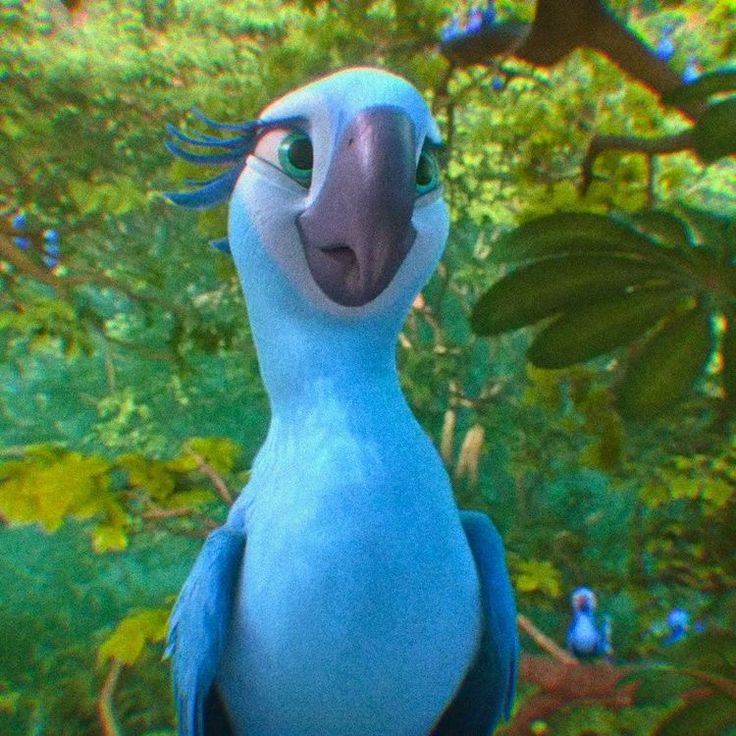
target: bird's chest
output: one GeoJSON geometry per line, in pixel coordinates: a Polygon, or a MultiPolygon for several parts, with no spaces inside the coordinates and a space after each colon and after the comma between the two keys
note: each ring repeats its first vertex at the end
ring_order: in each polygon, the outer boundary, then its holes
{"type": "Polygon", "coordinates": [[[374,734],[423,736],[450,699],[473,656],[479,630],[478,581],[471,555],[451,500],[436,488],[401,487],[413,480],[412,473],[389,468],[385,459],[371,455],[370,447],[363,452],[333,459],[343,476],[302,468],[298,493],[253,514],[249,523],[247,548],[228,651],[225,699],[248,734],[345,736],[374,734]],[[335,478],[332,489],[312,487],[327,477],[335,478]]]}

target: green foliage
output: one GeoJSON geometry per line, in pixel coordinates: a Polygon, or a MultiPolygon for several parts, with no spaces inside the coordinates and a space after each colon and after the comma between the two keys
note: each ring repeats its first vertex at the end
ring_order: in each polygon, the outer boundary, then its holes
{"type": "Polygon", "coordinates": [[[205,523],[216,504],[218,492],[222,496],[223,476],[231,477],[242,450],[228,438],[194,438],[185,442],[176,458],[164,460],[131,453],[120,456],[113,462],[96,455],[85,456],[54,445],[45,445],[26,448],[22,458],[0,462],[0,513],[11,524],[37,524],[52,533],[67,519],[94,520],[96,524],[91,528],[92,546],[97,553],[123,550],[128,546],[130,534],[142,530],[148,518],[190,519],[195,525],[205,523]]]}
{"type": "Polygon", "coordinates": [[[725,156],[736,154],[736,96],[725,101],[712,104],[699,118],[693,132],[694,148],[702,159],[707,163],[711,163],[725,156]]]}
{"type": "Polygon", "coordinates": [[[648,336],[638,348],[618,389],[620,411],[625,415],[639,420],[654,416],[683,398],[704,369],[715,347],[711,323],[736,300],[736,268],[724,257],[730,247],[724,239],[694,244],[689,224],[671,213],[655,210],[632,217],[637,229],[609,217],[587,213],[561,213],[532,220],[502,239],[496,248],[499,260],[519,262],[534,259],[503,277],[480,298],[473,311],[472,323],[476,333],[492,335],[551,318],[551,322],[537,334],[526,355],[535,366],[549,369],[566,367],[595,357],[648,336]]]}
{"type": "MultiPolygon", "coordinates": [[[[9,219],[0,221],[0,428],[0,516],[12,526],[38,523],[55,537],[23,537],[25,546],[45,551],[58,538],[90,537],[99,555],[87,555],[83,544],[53,578],[29,578],[22,563],[7,574],[0,623],[12,635],[0,660],[0,731],[81,736],[96,734],[96,699],[100,683],[93,652],[101,642],[136,662],[121,678],[115,703],[127,734],[174,733],[167,670],[134,630],[109,637],[113,621],[176,592],[196,550],[187,547],[164,595],[144,602],[145,585],[160,565],[156,553],[138,571],[129,563],[143,543],[162,553],[185,536],[202,537],[226,512],[214,477],[237,489],[267,427],[267,410],[235,271],[230,260],[210,251],[205,241],[225,234],[224,208],[197,216],[170,208],[160,195],[194,173],[169,159],[161,144],[165,122],[196,130],[192,105],[228,122],[250,119],[271,99],[312,77],[351,63],[381,64],[409,77],[429,99],[449,147],[443,177],[453,224],[448,249],[437,273],[409,314],[399,353],[402,381],[414,409],[442,447],[453,478],[471,448],[479,483],[457,482],[461,503],[489,511],[505,537],[521,610],[562,642],[568,614],[567,593],[582,582],[597,588],[602,609],[613,614],[616,655],[634,660],[661,656],[646,629],[673,605],[687,605],[711,622],[736,623],[727,594],[733,587],[734,461],[730,439],[710,433],[711,408],[736,398],[733,160],[729,70],[720,69],[734,52],[734,3],[610,2],[612,11],[653,44],[665,23],[675,23],[675,70],[696,54],[708,72],[679,91],[710,110],[691,133],[708,167],[691,152],[650,157],[613,151],[600,155],[588,193],[579,194],[580,165],[592,134],[649,137],[681,134],[684,119],[602,57],[582,50],[551,69],[537,69],[507,57],[495,68],[450,69],[436,50],[440,27],[458,7],[444,0],[408,2],[282,2],[277,0],[91,3],[72,17],[57,3],[10,2],[0,3],[0,75],[5,113],[0,121],[0,212],[26,212],[29,250],[16,249],[9,219]],[[521,329],[486,341],[468,328],[472,308],[512,264],[517,272],[543,261],[585,281],[578,263],[597,264],[606,290],[620,267],[635,276],[600,302],[557,308],[533,350],[541,364],[560,352],[567,368],[552,371],[519,364],[531,341],[521,329]],[[614,397],[649,339],[698,301],[711,315],[713,353],[696,378],[680,415],[645,423],[624,422],[614,397]],[[61,232],[61,263],[51,269],[41,260],[45,228],[61,232]],[[565,217],[571,218],[564,250],[557,250],[565,217]],[[681,283],[687,298],[654,287],[681,283]],[[613,349],[613,358],[570,366],[613,349]],[[89,571],[107,560],[112,565],[103,576],[89,571]]],[[[594,728],[602,734],[644,734],[679,702],[653,698],[623,711],[582,707],[549,720],[558,735],[594,728]]],[[[554,279],[539,266],[537,291],[527,289],[526,309],[538,309],[554,279]]],[[[532,20],[535,2],[497,2],[501,16],[532,20]]],[[[509,290],[502,309],[520,308],[521,300],[509,290]]],[[[668,382],[658,372],[646,388],[668,382]]]]}
{"type": "Polygon", "coordinates": [[[128,615],[120,622],[114,631],[98,648],[98,663],[103,664],[112,658],[128,666],[134,665],[141,655],[145,645],[163,642],[166,636],[167,626],[170,611],[166,609],[146,609],[128,615]]]}

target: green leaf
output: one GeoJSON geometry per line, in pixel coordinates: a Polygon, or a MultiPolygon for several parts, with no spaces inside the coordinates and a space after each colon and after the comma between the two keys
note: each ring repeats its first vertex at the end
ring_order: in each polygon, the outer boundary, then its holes
{"type": "Polygon", "coordinates": [[[106,524],[102,524],[97,526],[93,532],[92,541],[94,550],[99,554],[110,551],[121,551],[127,548],[128,542],[128,537],[123,528],[116,526],[106,524]]]}
{"type": "Polygon", "coordinates": [[[675,270],[640,260],[621,256],[597,254],[588,254],[546,259],[518,268],[494,284],[480,299],[473,310],[471,321],[473,330],[480,335],[491,335],[519,328],[573,307],[577,308],[621,294],[629,287],[656,282],[672,282],[679,277],[675,270]]]}
{"type": "Polygon", "coordinates": [[[670,212],[660,209],[647,209],[631,215],[632,220],[638,229],[665,245],[678,246],[686,253],[694,243],[693,233],[688,223],[670,212]]]}
{"type": "Polygon", "coordinates": [[[618,681],[616,687],[621,687],[632,682],[638,682],[635,698],[637,705],[653,705],[662,704],[681,697],[682,693],[696,686],[696,681],[691,677],[678,672],[668,667],[656,667],[637,669],[629,673],[618,681]]]}
{"type": "Polygon", "coordinates": [[[693,130],[693,140],[694,148],[704,162],[711,163],[722,157],[736,153],[736,96],[722,102],[711,105],[699,118],[693,130]]]}
{"type": "Polygon", "coordinates": [[[209,437],[193,437],[186,443],[186,447],[198,456],[202,457],[219,473],[227,473],[232,470],[238,457],[243,453],[238,444],[227,438],[209,437]]]}
{"type": "Polygon", "coordinates": [[[696,81],[679,86],[662,97],[663,102],[674,105],[680,105],[699,100],[706,100],[710,95],[736,90],[736,70],[727,69],[718,70],[702,74],[696,81]]]}
{"type": "Polygon", "coordinates": [[[682,298],[682,293],[668,287],[663,289],[642,289],[632,293],[597,302],[561,316],[537,335],[527,353],[528,358],[536,367],[548,369],[562,368],[583,362],[630,342],[652,327],[674,308],[682,298]]]}
{"type": "Polygon", "coordinates": [[[659,250],[651,240],[628,225],[607,216],[584,212],[568,212],[548,215],[529,221],[500,239],[495,245],[492,252],[494,259],[503,262],[516,262],[548,256],[568,254],[609,253],[631,253],[660,260],[659,250]]]}
{"type": "Polygon", "coordinates": [[[641,352],[631,363],[618,392],[618,402],[621,413],[633,419],[646,419],[658,414],[679,400],[685,395],[704,368],[712,351],[713,343],[710,315],[703,307],[696,307],[669,322],[646,343],[641,352]]]}
{"type": "Polygon", "coordinates": [[[729,728],[736,726],[736,701],[723,694],[717,693],[710,697],[692,702],[687,702],[678,708],[655,727],[651,736],[723,736],[729,728]]]}
{"type": "Polygon", "coordinates": [[[98,662],[102,664],[109,659],[113,658],[127,665],[132,665],[139,657],[146,643],[157,643],[165,639],[169,614],[168,609],[155,609],[147,609],[128,616],[119,623],[115,630],[98,648],[98,662]]]}
{"type": "Polygon", "coordinates": [[[541,592],[552,597],[559,597],[561,590],[561,577],[559,572],[552,563],[546,560],[541,561],[534,559],[520,560],[516,565],[514,580],[516,589],[521,593],[541,592]]]}

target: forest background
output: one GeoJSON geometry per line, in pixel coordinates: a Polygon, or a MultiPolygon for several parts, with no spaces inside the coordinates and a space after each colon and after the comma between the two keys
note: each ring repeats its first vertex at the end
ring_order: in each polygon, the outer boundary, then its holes
{"type": "MultiPolygon", "coordinates": [[[[232,260],[207,244],[224,235],[225,209],[193,213],[174,208],[161,194],[202,176],[198,166],[174,160],[163,146],[167,122],[192,133],[203,129],[192,108],[229,123],[251,119],[274,97],[325,72],[351,64],[382,65],[408,77],[427,96],[448,143],[443,175],[453,223],[446,256],[406,322],[398,350],[403,385],[414,410],[441,450],[462,506],[487,510],[503,534],[522,619],[524,656],[518,703],[508,734],[696,734],[736,734],[736,438],[733,421],[736,390],[736,184],[733,59],[736,54],[736,1],[614,0],[603,19],[599,2],[501,1],[492,25],[440,43],[443,26],[470,8],[440,0],[301,0],[145,0],[68,3],[0,0],[0,346],[0,733],[24,735],[173,735],[174,717],[162,640],[170,607],[206,532],[221,522],[265,434],[269,415],[232,260]],[[553,283],[569,283],[548,273],[542,283],[507,282],[520,299],[495,326],[489,316],[504,302],[490,287],[512,272],[520,243],[555,250],[572,243],[581,226],[590,227],[585,246],[603,253],[647,240],[667,266],[689,262],[683,299],[656,320],[610,323],[599,309],[571,354],[548,358],[528,325],[558,312],[520,315],[517,311],[553,283]],[[613,625],[613,664],[576,664],[563,651],[570,592],[581,584],[592,588],[613,625]],[[667,613],[686,608],[694,625],[682,643],[665,648],[667,613]],[[689,63],[707,82],[676,91],[689,63]],[[672,41],[672,59],[656,58],[663,36],[672,41]],[[591,33],[602,18],[612,33],[591,33]],[[614,346],[599,340],[621,328],[614,346]]],[[[591,283],[589,255],[579,255],[570,283],[591,283]]],[[[572,286],[564,295],[569,313],[591,305],[572,286]]],[[[613,267],[602,258],[595,266],[609,279],[613,267]]]]}

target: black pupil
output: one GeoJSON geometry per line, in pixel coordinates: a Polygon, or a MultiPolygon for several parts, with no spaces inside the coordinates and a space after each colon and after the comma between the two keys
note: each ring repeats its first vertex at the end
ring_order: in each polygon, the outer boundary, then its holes
{"type": "Polygon", "coordinates": [[[288,156],[290,163],[297,169],[303,171],[310,171],[313,166],[313,154],[311,142],[305,137],[299,137],[292,141],[289,147],[288,156]]]}
{"type": "Polygon", "coordinates": [[[420,186],[426,186],[432,183],[434,171],[431,160],[427,154],[423,152],[420,156],[417,167],[416,176],[416,183],[420,186]]]}

